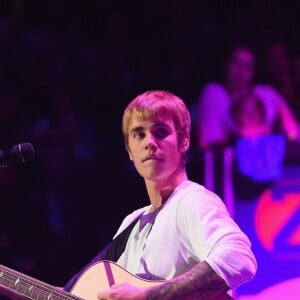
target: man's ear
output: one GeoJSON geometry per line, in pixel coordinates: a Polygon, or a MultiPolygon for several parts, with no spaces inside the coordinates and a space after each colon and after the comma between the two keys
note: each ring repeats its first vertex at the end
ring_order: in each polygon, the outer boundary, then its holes
{"type": "Polygon", "coordinates": [[[130,160],[133,161],[133,159],[129,149],[127,149],[127,150],[129,157],[130,160]]]}
{"type": "Polygon", "coordinates": [[[186,136],[185,138],[184,136],[181,147],[183,153],[184,153],[189,149],[190,141],[189,137],[186,136]]]}

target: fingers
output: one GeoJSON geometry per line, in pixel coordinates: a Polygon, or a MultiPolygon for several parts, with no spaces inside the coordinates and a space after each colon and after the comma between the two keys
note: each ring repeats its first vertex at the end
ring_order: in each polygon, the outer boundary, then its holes
{"type": "Polygon", "coordinates": [[[97,294],[97,298],[100,300],[109,300],[109,294],[110,294],[109,290],[103,290],[105,291],[101,291],[97,294]]]}
{"type": "Polygon", "coordinates": [[[123,299],[121,300],[132,299],[140,299],[139,294],[141,293],[141,289],[139,288],[134,287],[129,284],[125,283],[120,283],[122,284],[117,284],[110,286],[112,287],[108,290],[103,290],[98,293],[97,298],[100,300],[118,300],[123,299]]]}
{"type": "Polygon", "coordinates": [[[98,293],[97,298],[100,300],[109,300],[114,298],[112,298],[113,292],[113,291],[117,289],[117,288],[121,286],[121,284],[114,284],[114,286],[113,284],[109,290],[103,290],[98,293]]]}

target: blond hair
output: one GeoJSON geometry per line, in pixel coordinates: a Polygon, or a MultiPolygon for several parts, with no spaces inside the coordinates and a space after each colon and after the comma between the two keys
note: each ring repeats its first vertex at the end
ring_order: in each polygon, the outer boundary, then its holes
{"type": "Polygon", "coordinates": [[[185,138],[190,138],[191,122],[190,115],[188,110],[185,104],[182,99],[172,93],[168,91],[160,90],[151,90],[143,93],[139,95],[130,102],[124,111],[123,116],[122,125],[122,129],[125,142],[126,149],[128,150],[128,143],[129,129],[130,123],[133,117],[136,117],[142,120],[151,120],[156,116],[171,117],[173,120],[177,134],[178,140],[180,146],[185,138]]]}

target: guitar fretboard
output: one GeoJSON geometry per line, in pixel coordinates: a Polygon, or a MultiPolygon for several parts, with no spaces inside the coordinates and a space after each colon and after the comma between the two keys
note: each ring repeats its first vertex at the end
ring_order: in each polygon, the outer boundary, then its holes
{"type": "Polygon", "coordinates": [[[61,291],[56,288],[55,287],[38,280],[32,278],[19,272],[13,270],[4,266],[0,265],[0,284],[5,287],[9,290],[13,291],[25,296],[29,299],[36,300],[83,300],[78,297],[64,291],[61,291]]]}

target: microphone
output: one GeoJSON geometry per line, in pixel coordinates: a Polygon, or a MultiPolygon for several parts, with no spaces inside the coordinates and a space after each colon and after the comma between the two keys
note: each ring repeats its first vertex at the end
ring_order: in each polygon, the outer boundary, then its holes
{"type": "Polygon", "coordinates": [[[12,163],[24,163],[33,159],[35,154],[34,148],[32,144],[30,143],[21,143],[4,150],[0,149],[0,166],[7,166],[7,164],[12,163]]]}

